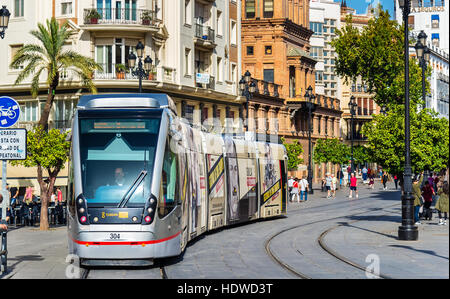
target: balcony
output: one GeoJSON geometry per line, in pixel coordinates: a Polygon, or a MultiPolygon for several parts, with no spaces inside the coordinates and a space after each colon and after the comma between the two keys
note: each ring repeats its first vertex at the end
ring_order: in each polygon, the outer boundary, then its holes
{"type": "Polygon", "coordinates": [[[205,82],[205,81],[208,76],[204,76],[207,75],[208,74],[202,74],[203,76],[199,77],[197,74],[195,81],[195,86],[201,88],[214,90],[215,88],[215,77],[211,76],[210,75],[208,80],[207,78],[208,83],[205,82]],[[198,81],[198,78],[201,78],[201,81],[198,81]]]}
{"type": "Polygon", "coordinates": [[[84,9],[83,18],[84,22],[81,26],[83,29],[92,31],[123,30],[143,32],[158,32],[160,20],[157,19],[155,11],[149,10],[137,9],[95,8],[90,9],[84,9]]]}
{"type": "Polygon", "coordinates": [[[210,50],[214,49],[216,47],[215,40],[215,31],[208,26],[206,26],[199,24],[195,24],[195,30],[194,41],[196,45],[209,51],[210,50]]]}
{"type": "MultiPolygon", "coordinates": [[[[126,71],[121,72],[117,72],[116,70],[116,66],[118,66],[122,64],[107,63],[109,64],[104,63],[100,64],[104,70],[100,71],[95,71],[93,75],[93,79],[102,79],[111,80],[115,79],[120,80],[125,80],[138,79],[138,77],[132,74],[132,72],[126,68],[126,71]]],[[[156,80],[156,72],[152,72],[154,73],[150,73],[148,78],[144,78],[143,80],[157,81],[156,80]]]]}
{"type": "Polygon", "coordinates": [[[262,80],[253,79],[253,83],[254,81],[256,85],[256,88],[255,93],[262,95],[274,97],[279,97],[280,95],[281,90],[282,86],[274,83],[273,82],[269,82],[262,80]]]}

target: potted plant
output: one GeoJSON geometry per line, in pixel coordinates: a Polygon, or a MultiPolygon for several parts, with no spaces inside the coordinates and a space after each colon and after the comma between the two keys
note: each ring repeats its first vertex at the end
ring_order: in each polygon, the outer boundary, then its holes
{"type": "Polygon", "coordinates": [[[148,79],[151,80],[156,80],[156,76],[157,76],[156,70],[153,69],[149,71],[149,74],[148,79]]]}
{"type": "Polygon", "coordinates": [[[125,73],[126,69],[125,65],[121,64],[116,64],[115,68],[116,70],[116,78],[119,79],[124,79],[125,77],[125,73]]]}
{"type": "Polygon", "coordinates": [[[143,11],[141,16],[142,24],[143,25],[150,25],[151,20],[152,20],[151,12],[152,11],[147,10],[143,11]]]}
{"type": "Polygon", "coordinates": [[[98,19],[101,19],[102,17],[99,12],[95,9],[90,9],[87,14],[86,17],[86,21],[87,19],[90,24],[96,24],[98,23],[98,19]]]}

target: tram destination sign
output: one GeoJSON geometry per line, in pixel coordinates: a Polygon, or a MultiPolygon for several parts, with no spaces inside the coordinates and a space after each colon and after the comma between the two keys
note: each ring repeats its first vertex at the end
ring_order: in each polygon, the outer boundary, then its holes
{"type": "Polygon", "coordinates": [[[21,128],[19,129],[0,129],[0,160],[25,160],[27,155],[27,150],[26,146],[27,142],[27,133],[26,129],[21,128]]]}

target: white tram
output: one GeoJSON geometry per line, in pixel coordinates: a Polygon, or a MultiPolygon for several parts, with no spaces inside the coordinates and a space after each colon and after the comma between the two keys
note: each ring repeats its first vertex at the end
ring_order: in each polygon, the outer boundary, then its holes
{"type": "Polygon", "coordinates": [[[286,214],[287,202],[287,157],[284,146],[277,144],[239,140],[228,136],[206,133],[191,127],[177,116],[174,102],[166,94],[111,94],[82,96],[78,104],[73,123],[68,195],[68,240],[70,253],[77,255],[84,266],[107,265],[148,265],[153,263],[153,259],[179,255],[185,248],[188,242],[206,231],[237,223],[286,214]]]}

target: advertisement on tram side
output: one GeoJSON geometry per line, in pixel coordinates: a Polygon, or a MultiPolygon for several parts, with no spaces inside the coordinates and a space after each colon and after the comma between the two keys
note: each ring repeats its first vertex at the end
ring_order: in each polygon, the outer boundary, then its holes
{"type": "Polygon", "coordinates": [[[261,192],[260,200],[261,212],[261,217],[272,216],[281,212],[282,202],[282,184],[281,177],[280,162],[274,155],[274,149],[270,144],[266,143],[262,145],[259,145],[260,155],[260,160],[259,158],[260,166],[261,192]]]}

